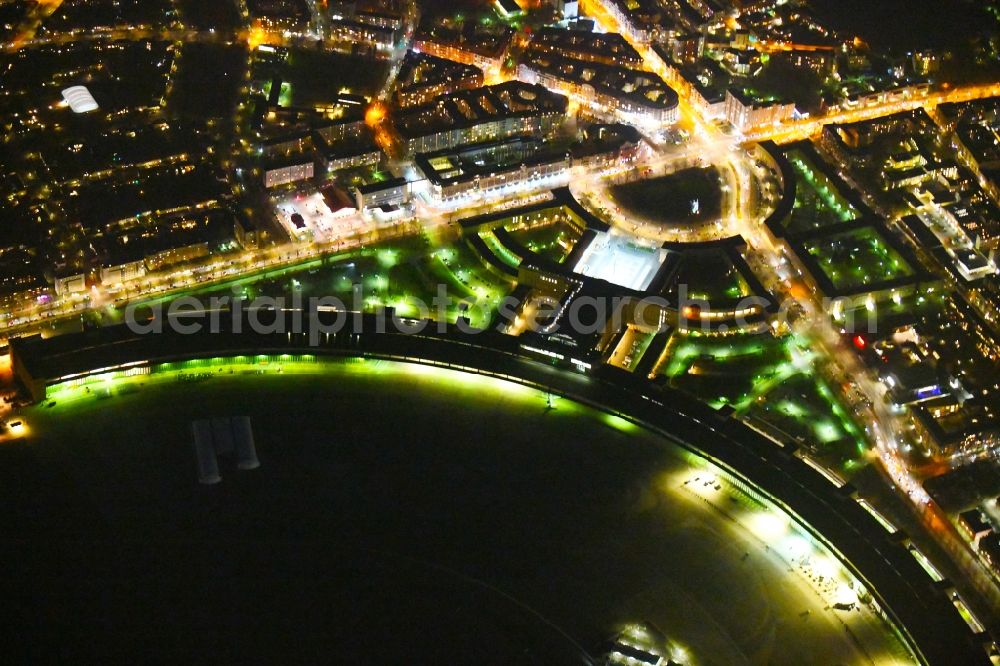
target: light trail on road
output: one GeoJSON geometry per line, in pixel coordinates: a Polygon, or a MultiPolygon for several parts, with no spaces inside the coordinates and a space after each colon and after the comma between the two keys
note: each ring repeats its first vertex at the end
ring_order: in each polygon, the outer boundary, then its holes
{"type": "Polygon", "coordinates": [[[741,140],[750,143],[771,140],[777,143],[787,143],[817,136],[826,125],[856,123],[915,110],[919,108],[932,108],[944,103],[959,103],[1000,96],[1000,83],[994,84],[964,86],[938,91],[929,91],[925,93],[914,93],[912,97],[891,103],[867,105],[857,109],[835,109],[817,117],[788,121],[772,127],[759,129],[744,135],[741,140]]]}

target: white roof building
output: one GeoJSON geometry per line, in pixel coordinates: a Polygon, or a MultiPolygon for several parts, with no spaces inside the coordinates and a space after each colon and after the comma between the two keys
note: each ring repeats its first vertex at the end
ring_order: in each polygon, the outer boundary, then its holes
{"type": "Polygon", "coordinates": [[[83,86],[73,86],[62,91],[62,95],[64,99],[75,113],[81,114],[96,110],[99,108],[97,103],[87,88],[83,86]]]}

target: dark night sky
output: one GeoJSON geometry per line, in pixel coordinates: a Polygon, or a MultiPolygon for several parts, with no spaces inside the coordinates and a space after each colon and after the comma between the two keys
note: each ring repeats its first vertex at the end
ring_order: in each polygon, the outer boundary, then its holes
{"type": "Polygon", "coordinates": [[[929,47],[945,47],[959,45],[984,28],[996,27],[996,22],[980,8],[978,0],[809,0],[818,16],[833,27],[859,35],[874,47],[907,50],[929,47]]]}

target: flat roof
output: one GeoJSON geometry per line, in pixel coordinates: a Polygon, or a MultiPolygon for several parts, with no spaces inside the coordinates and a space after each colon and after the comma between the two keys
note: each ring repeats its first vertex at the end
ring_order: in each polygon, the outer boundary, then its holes
{"type": "Polygon", "coordinates": [[[637,244],[634,238],[620,235],[612,231],[599,233],[591,241],[573,269],[577,274],[603,280],[636,291],[643,291],[651,284],[666,256],[666,252],[655,245],[637,244]]]}
{"type": "Polygon", "coordinates": [[[368,194],[383,191],[407,185],[407,180],[403,177],[395,177],[390,179],[379,181],[358,186],[356,190],[362,194],[368,194]]]}

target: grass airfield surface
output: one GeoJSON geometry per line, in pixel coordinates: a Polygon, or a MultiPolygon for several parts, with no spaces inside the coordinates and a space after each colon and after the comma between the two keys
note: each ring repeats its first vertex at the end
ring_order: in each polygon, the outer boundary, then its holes
{"type": "MultiPolygon", "coordinates": [[[[870,664],[836,615],[808,585],[749,531],[685,488],[681,481],[709,469],[660,437],[561,398],[550,411],[543,393],[508,383],[424,367],[369,361],[331,363],[303,368],[209,368],[181,382],[176,375],[156,374],[93,390],[58,393],[54,405],[26,409],[27,437],[0,446],[6,586],[28,656],[101,657],[147,654],[164,661],[207,658],[386,663],[577,663],[625,623],[651,622],[686,649],[691,664],[870,664]],[[245,472],[222,460],[222,483],[211,488],[197,485],[189,426],[193,418],[251,414],[262,468],[245,472]]],[[[877,660],[900,649],[886,631],[883,645],[866,644],[877,660]]]]}

